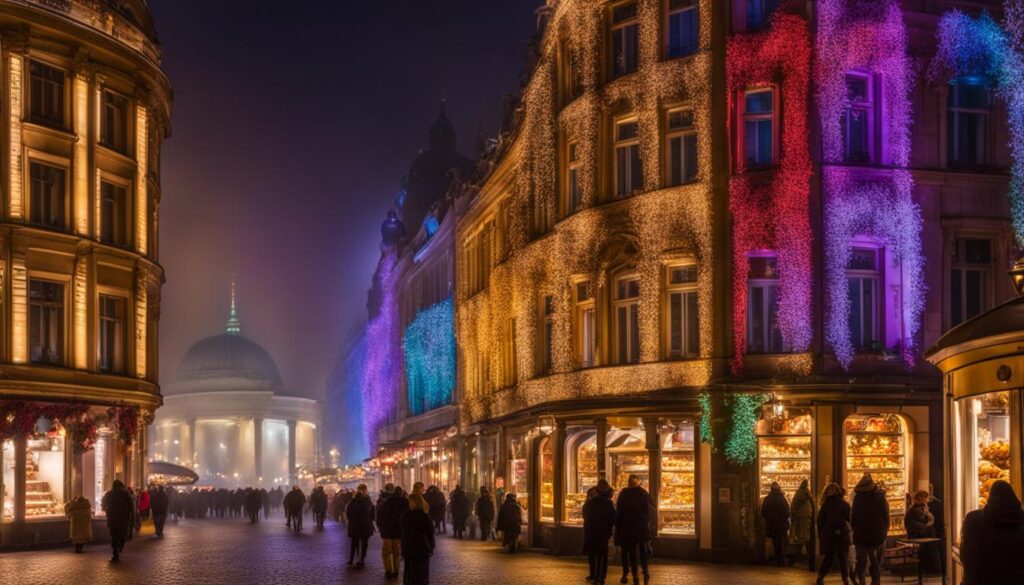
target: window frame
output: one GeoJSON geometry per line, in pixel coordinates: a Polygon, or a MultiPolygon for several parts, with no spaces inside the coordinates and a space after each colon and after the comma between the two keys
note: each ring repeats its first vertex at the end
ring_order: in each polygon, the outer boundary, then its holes
{"type": "Polygon", "coordinates": [[[132,118],[131,113],[133,100],[123,93],[104,86],[101,90],[101,95],[98,145],[118,153],[128,155],[132,134],[131,130],[132,118]],[[107,117],[108,95],[123,100],[123,109],[121,117],[123,136],[123,143],[119,145],[116,141],[108,140],[107,117]]]}
{"type": "Polygon", "coordinates": [[[28,224],[34,227],[45,229],[56,230],[65,232],[70,231],[72,223],[71,182],[71,166],[69,160],[33,150],[29,150],[27,154],[28,164],[24,179],[25,183],[25,191],[27,195],[26,206],[26,219],[28,224]],[[33,194],[33,185],[35,181],[32,170],[34,165],[38,165],[55,169],[63,173],[63,211],[63,220],[60,225],[34,221],[33,216],[36,210],[33,194]]]}
{"type": "Polygon", "coordinates": [[[737,132],[739,136],[737,143],[737,167],[740,174],[768,170],[777,167],[780,161],[780,139],[781,131],[779,115],[781,100],[779,89],[776,85],[765,85],[753,86],[740,90],[737,102],[737,113],[739,121],[737,125],[737,132]],[[746,147],[748,139],[746,128],[747,122],[767,121],[771,121],[772,139],[772,161],[768,164],[759,164],[753,167],[747,162],[746,147]],[[772,96],[772,112],[767,114],[763,113],[747,114],[746,105],[748,95],[769,92],[772,96]]]}
{"type": "Polygon", "coordinates": [[[691,106],[681,105],[666,109],[664,115],[664,154],[665,158],[664,171],[664,180],[666,187],[676,187],[701,181],[700,180],[699,161],[700,157],[699,148],[699,138],[695,123],[695,111],[691,106]],[[681,174],[679,183],[675,181],[673,176],[673,165],[674,159],[672,149],[673,140],[680,140],[680,153],[681,159],[680,164],[681,174]],[[672,129],[671,122],[672,114],[689,111],[691,115],[691,126],[672,129]],[[694,173],[692,177],[687,178],[686,173],[688,159],[686,145],[686,140],[692,136],[694,143],[694,173]]]}
{"type": "Polygon", "coordinates": [[[950,257],[947,292],[949,296],[947,319],[948,329],[957,326],[974,317],[967,315],[967,280],[965,276],[966,272],[971,271],[980,273],[979,281],[982,289],[979,300],[979,311],[976,316],[984,313],[992,308],[995,304],[995,297],[996,251],[998,238],[993,234],[956,233],[952,237],[953,253],[950,257]],[[966,258],[966,245],[967,241],[983,241],[989,243],[989,262],[985,264],[968,262],[966,258]],[[954,299],[952,291],[954,285],[953,274],[956,270],[963,273],[960,278],[961,321],[954,323],[953,312],[953,305],[954,299]]]}
{"type": "Polygon", "coordinates": [[[664,272],[664,292],[663,317],[665,325],[663,328],[664,356],[666,360],[676,360],[695,359],[700,357],[701,334],[700,327],[700,310],[699,265],[695,259],[688,260],[666,265],[664,272]],[[673,333],[673,323],[672,319],[673,299],[675,295],[680,295],[680,339],[681,347],[679,352],[675,352],[672,346],[673,333]],[[692,281],[674,283],[672,279],[673,271],[681,269],[692,269],[698,273],[692,281]],[[691,327],[689,310],[691,303],[696,305],[696,339],[690,339],[689,334],[691,327]]]}
{"type": "MultiPolygon", "coordinates": [[[[875,270],[845,267],[844,271],[847,283],[847,295],[849,296],[850,280],[855,279],[861,282],[868,281],[874,281],[874,294],[872,298],[873,307],[871,312],[874,316],[873,323],[875,331],[872,339],[867,343],[881,343],[880,351],[886,351],[885,279],[886,275],[885,248],[879,245],[862,241],[853,241],[850,245],[851,260],[855,250],[871,250],[875,257],[875,270]]],[[[864,314],[863,299],[864,289],[862,283],[859,288],[858,302],[861,316],[859,323],[861,339],[864,342],[863,319],[864,314]]],[[[854,342],[854,332],[849,330],[850,342],[856,354],[875,353],[874,349],[869,349],[866,343],[858,347],[854,342]]],[[[853,299],[850,299],[851,304],[847,318],[848,328],[853,309],[853,299]]]]}
{"type": "Polygon", "coordinates": [[[571,43],[567,40],[562,40],[559,46],[560,81],[561,105],[564,107],[579,97],[583,95],[583,88],[582,71],[579,63],[575,58],[571,43]]]}
{"type": "Polygon", "coordinates": [[[640,275],[634,271],[618,275],[613,281],[612,304],[613,320],[612,329],[613,335],[612,352],[614,357],[613,362],[617,365],[629,365],[641,363],[641,344],[639,326],[639,305],[642,294],[640,275]],[[620,283],[635,281],[637,285],[637,296],[620,297],[619,293],[620,283]],[[619,311],[625,309],[626,336],[625,334],[626,348],[621,348],[620,337],[621,329],[619,315],[619,311]],[[636,341],[636,347],[632,346],[636,341]]]}
{"type": "Polygon", "coordinates": [[[96,369],[102,373],[123,375],[128,373],[130,361],[129,357],[130,349],[129,333],[130,329],[131,305],[131,295],[127,291],[105,287],[99,287],[96,301],[97,329],[96,338],[97,336],[96,369]],[[121,302],[124,313],[121,324],[122,328],[120,336],[121,350],[120,355],[116,355],[113,366],[109,368],[104,368],[103,358],[104,350],[103,341],[105,318],[103,314],[103,303],[105,299],[115,299],[121,302]]]}
{"type": "Polygon", "coordinates": [[[540,326],[538,330],[539,336],[537,368],[537,377],[547,376],[553,373],[554,356],[555,315],[556,311],[554,295],[542,293],[540,297],[539,310],[540,326]]]}
{"type": "Polygon", "coordinates": [[[99,214],[97,221],[98,240],[105,245],[123,248],[130,248],[133,244],[134,229],[132,224],[134,196],[132,181],[116,175],[99,172],[99,214]],[[107,226],[105,219],[105,203],[104,188],[105,184],[122,190],[124,197],[121,218],[121,227],[124,232],[122,242],[115,237],[107,239],[104,232],[107,226]]]}
{"type": "Polygon", "coordinates": [[[685,58],[700,52],[700,0],[682,0],[685,2],[690,2],[688,6],[672,8],[672,4],[673,0],[666,0],[664,3],[665,10],[664,15],[664,20],[665,24],[664,29],[665,40],[663,48],[663,55],[666,60],[685,58]],[[695,37],[692,45],[688,47],[692,49],[679,54],[673,54],[673,48],[671,44],[671,34],[674,17],[685,12],[693,12],[693,16],[696,22],[695,33],[695,37]]]}
{"type": "Polygon", "coordinates": [[[640,68],[640,21],[639,4],[638,0],[625,0],[609,5],[608,10],[609,36],[608,49],[608,79],[617,79],[635,72],[640,68]],[[627,28],[635,28],[634,38],[636,45],[634,53],[635,59],[632,70],[626,63],[620,73],[617,69],[615,47],[615,39],[618,34],[623,35],[622,42],[624,54],[627,43],[626,32],[627,28]],[[620,21],[615,21],[615,11],[631,4],[635,6],[635,14],[620,21]]]}
{"type": "Polygon", "coordinates": [[[972,85],[960,81],[966,76],[962,76],[950,82],[946,101],[947,125],[946,139],[947,143],[946,154],[946,163],[948,168],[969,170],[986,167],[991,159],[991,150],[990,145],[992,125],[993,93],[991,87],[985,86],[987,106],[983,108],[963,106],[954,106],[956,87],[962,83],[966,86],[972,85]],[[983,132],[983,140],[978,144],[982,151],[980,157],[975,153],[976,162],[972,163],[961,162],[955,154],[959,153],[957,137],[959,122],[959,115],[979,116],[982,122],[983,132]]]}
{"type": "Polygon", "coordinates": [[[879,83],[875,75],[862,71],[853,70],[845,72],[844,83],[851,77],[857,77],[865,82],[868,101],[848,102],[843,111],[841,123],[842,149],[842,161],[847,164],[878,164],[880,160],[877,138],[879,134],[876,125],[881,118],[879,110],[880,103],[878,87],[879,83]],[[867,117],[866,156],[866,160],[855,160],[850,157],[849,146],[849,138],[850,112],[856,109],[866,112],[867,117]]]}
{"type": "Polygon", "coordinates": [[[581,370],[598,366],[598,319],[596,298],[589,293],[590,282],[586,280],[577,280],[573,282],[574,316],[574,351],[577,368],[581,370]],[[590,353],[590,360],[585,359],[588,348],[590,353]],[[585,289],[586,293],[584,298],[580,292],[585,289]],[[585,326],[589,319],[589,329],[585,326]]]}
{"type": "Polygon", "coordinates": [[[564,211],[563,216],[567,217],[583,209],[583,195],[580,183],[583,165],[579,155],[579,142],[567,140],[565,148],[565,173],[563,186],[564,190],[563,207],[564,211]]]}
{"type": "Polygon", "coordinates": [[[774,2],[775,6],[769,10],[765,10],[765,16],[763,21],[757,27],[751,23],[749,6],[750,0],[739,0],[743,14],[741,22],[742,26],[742,32],[752,33],[762,31],[770,27],[772,15],[778,10],[780,1],[776,0],[756,0],[762,3],[767,2],[774,2]]]}
{"type": "Polygon", "coordinates": [[[629,198],[643,192],[644,187],[643,174],[643,165],[640,140],[640,129],[639,118],[633,115],[614,118],[612,126],[612,191],[614,200],[620,200],[629,198]],[[626,193],[619,193],[619,180],[621,171],[619,167],[618,155],[620,150],[627,150],[626,162],[628,173],[628,181],[630,185],[637,183],[636,188],[626,193]],[[619,128],[629,124],[636,124],[636,136],[626,139],[619,139],[619,128]],[[635,147],[636,155],[635,160],[640,163],[638,169],[633,169],[633,163],[634,159],[632,151],[635,147]]]}
{"type": "MultiPolygon", "coordinates": [[[[70,103],[69,94],[71,85],[70,81],[71,77],[67,68],[35,54],[26,57],[27,66],[25,69],[27,81],[24,85],[24,99],[25,121],[31,124],[62,131],[67,131],[70,123],[70,103]],[[35,63],[47,69],[60,72],[62,76],[62,86],[59,93],[60,101],[59,108],[60,120],[49,118],[41,114],[37,115],[33,110],[33,101],[35,94],[33,89],[34,81],[32,70],[35,63]]],[[[54,83],[43,80],[44,85],[54,83]]]]}
{"type": "MultiPolygon", "coordinates": [[[[754,300],[753,289],[757,287],[762,288],[769,292],[773,291],[777,299],[781,292],[781,272],[778,267],[779,252],[772,250],[751,252],[747,257],[748,265],[746,316],[745,328],[746,332],[745,347],[746,353],[754,355],[776,355],[790,352],[785,339],[779,332],[779,344],[777,352],[774,340],[772,322],[772,302],[768,295],[763,296],[760,307],[764,316],[764,330],[761,335],[761,344],[764,350],[758,351],[752,348],[751,341],[754,335],[753,327],[754,317],[754,300]],[[762,277],[756,278],[750,277],[751,261],[759,258],[775,260],[775,278],[762,277]]],[[[778,314],[776,309],[775,318],[775,324],[777,328],[778,314]]]]}
{"type": "MultiPolygon", "coordinates": [[[[28,325],[26,333],[28,350],[27,361],[29,365],[52,367],[67,367],[70,361],[69,351],[70,347],[69,331],[70,325],[68,315],[68,299],[70,292],[70,280],[66,276],[40,272],[30,272],[27,279],[26,298],[28,317],[28,325]],[[61,338],[59,342],[59,349],[61,353],[58,360],[52,361],[47,359],[37,360],[33,359],[33,334],[35,326],[35,320],[33,316],[33,309],[37,307],[53,309],[58,308],[52,301],[36,302],[32,300],[32,286],[33,282],[38,282],[61,286],[61,298],[59,307],[61,324],[57,330],[61,338]]],[[[48,329],[53,329],[52,324],[48,329]]]]}

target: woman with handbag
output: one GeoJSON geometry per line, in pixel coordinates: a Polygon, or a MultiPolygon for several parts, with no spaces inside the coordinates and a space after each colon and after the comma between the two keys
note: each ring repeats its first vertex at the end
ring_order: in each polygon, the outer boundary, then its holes
{"type": "Polygon", "coordinates": [[[848,558],[852,532],[850,524],[851,508],[844,498],[840,486],[835,483],[830,483],[824,488],[821,499],[822,504],[817,517],[817,525],[820,548],[824,558],[818,574],[816,585],[823,585],[825,577],[834,563],[838,563],[843,585],[849,585],[849,562],[848,558]]]}

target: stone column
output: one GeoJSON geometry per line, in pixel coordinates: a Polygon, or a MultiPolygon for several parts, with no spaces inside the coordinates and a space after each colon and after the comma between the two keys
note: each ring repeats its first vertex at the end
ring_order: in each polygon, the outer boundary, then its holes
{"type": "Polygon", "coordinates": [[[187,462],[187,466],[194,471],[197,462],[196,441],[196,419],[192,418],[186,421],[188,430],[187,449],[184,453],[185,457],[183,460],[187,462]]]}
{"type": "Polygon", "coordinates": [[[644,419],[646,435],[646,447],[649,457],[649,482],[648,491],[656,509],[660,509],[661,469],[661,448],[659,428],[660,424],[657,418],[644,419]]]}
{"type": "Polygon", "coordinates": [[[595,420],[596,432],[595,440],[596,444],[597,472],[598,480],[604,479],[608,479],[607,474],[607,453],[606,449],[607,441],[608,424],[606,418],[599,418],[595,420]]]}
{"type": "Polygon", "coordinates": [[[565,422],[561,420],[557,422],[553,436],[551,437],[554,460],[554,479],[553,483],[554,495],[554,518],[556,526],[561,526],[564,520],[565,496],[565,491],[566,484],[565,480],[566,470],[565,444],[566,438],[566,426],[565,422]]]}
{"type": "Polygon", "coordinates": [[[25,436],[20,435],[14,439],[15,458],[14,479],[14,523],[24,523],[26,516],[26,491],[27,469],[27,440],[25,436]]]}
{"type": "Polygon", "coordinates": [[[297,420],[287,420],[288,430],[288,466],[290,483],[293,485],[297,483],[296,464],[296,460],[297,456],[296,451],[296,440],[297,420]]]}
{"type": "Polygon", "coordinates": [[[263,418],[253,418],[254,440],[254,473],[256,481],[260,484],[262,484],[262,436],[263,418]]]}

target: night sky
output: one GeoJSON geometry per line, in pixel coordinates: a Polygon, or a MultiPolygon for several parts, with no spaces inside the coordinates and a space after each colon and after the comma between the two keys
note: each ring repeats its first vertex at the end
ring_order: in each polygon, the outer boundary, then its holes
{"type": "Polygon", "coordinates": [[[161,319],[161,383],[173,383],[181,357],[195,340],[222,332],[228,315],[230,277],[237,276],[242,334],[264,346],[276,358],[288,393],[320,398],[347,331],[365,315],[366,291],[379,254],[379,226],[413,157],[425,146],[428,127],[436,119],[441,92],[447,95],[449,116],[457,127],[460,151],[474,157],[478,124],[491,136],[499,125],[502,95],[516,91],[539,0],[486,0],[263,2],[235,2],[203,0],[150,0],[164,52],[164,66],[175,88],[172,138],[164,144],[160,258],[166,272],[161,319]]]}

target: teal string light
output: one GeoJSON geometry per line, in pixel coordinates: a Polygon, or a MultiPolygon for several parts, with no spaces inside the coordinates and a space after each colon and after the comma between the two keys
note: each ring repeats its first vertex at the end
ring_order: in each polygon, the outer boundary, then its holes
{"type": "Polygon", "coordinates": [[[744,466],[753,464],[757,455],[757,447],[756,424],[758,420],[761,408],[768,399],[768,395],[760,394],[729,394],[725,399],[727,409],[731,411],[731,423],[728,436],[725,442],[725,454],[728,461],[738,465],[744,466]]]}
{"type": "Polygon", "coordinates": [[[454,330],[454,313],[453,302],[450,298],[418,312],[416,317],[406,328],[403,335],[403,347],[408,385],[408,401],[410,414],[417,415],[451,403],[456,381],[456,348],[454,330]]]}

